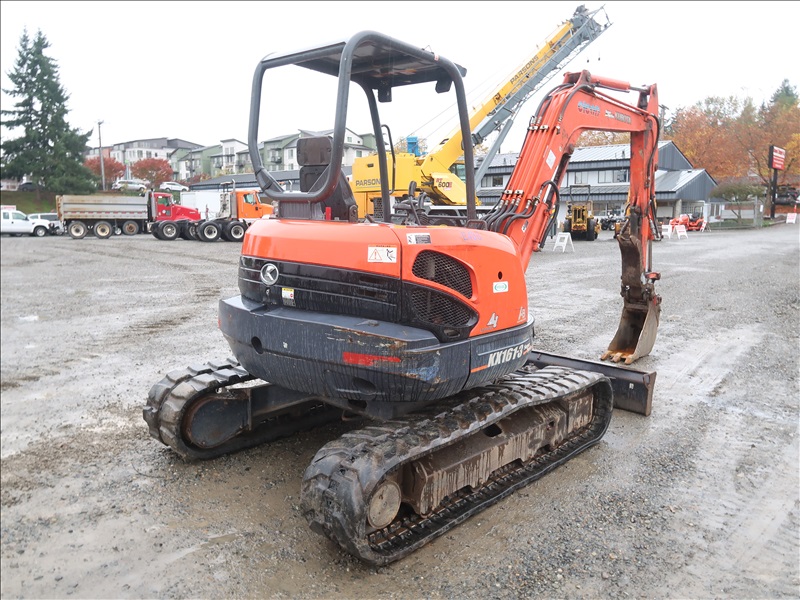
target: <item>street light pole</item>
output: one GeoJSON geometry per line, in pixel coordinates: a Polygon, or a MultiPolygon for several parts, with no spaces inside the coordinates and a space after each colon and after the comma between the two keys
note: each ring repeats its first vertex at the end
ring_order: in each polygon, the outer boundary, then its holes
{"type": "Polygon", "coordinates": [[[105,183],[104,162],[102,141],[101,134],[101,126],[104,121],[100,120],[98,123],[98,132],[99,144],[100,162],[101,174],[102,186],[102,190],[104,191],[106,190],[105,183]]]}

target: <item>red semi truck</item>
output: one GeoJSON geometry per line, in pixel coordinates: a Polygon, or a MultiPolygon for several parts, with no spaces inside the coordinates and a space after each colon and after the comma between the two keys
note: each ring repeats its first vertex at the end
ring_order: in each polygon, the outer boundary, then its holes
{"type": "Polygon", "coordinates": [[[181,201],[185,207],[194,207],[203,218],[192,222],[179,224],[168,222],[157,223],[152,229],[152,234],[157,238],[163,240],[174,240],[180,238],[189,240],[194,239],[206,242],[214,242],[220,240],[234,242],[241,242],[247,229],[253,222],[273,214],[272,204],[263,202],[258,188],[237,189],[234,180],[224,184],[217,190],[203,190],[182,192],[181,201]]]}
{"type": "Polygon", "coordinates": [[[179,223],[200,221],[200,213],[195,209],[179,205],[174,202],[172,194],[161,192],[147,192],[141,196],[107,195],[57,196],[56,201],[58,215],[66,230],[73,239],[81,239],[91,232],[98,238],[105,239],[117,232],[127,235],[134,235],[141,232],[150,232],[155,223],[166,221],[179,223]]]}

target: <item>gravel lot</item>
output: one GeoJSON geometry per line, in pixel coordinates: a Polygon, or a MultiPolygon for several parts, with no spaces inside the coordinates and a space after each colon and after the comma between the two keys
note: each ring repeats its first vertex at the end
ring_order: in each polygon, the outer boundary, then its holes
{"type": "MultiPolygon", "coordinates": [[[[150,236],[73,240],[67,237],[0,239],[2,310],[2,574],[0,588],[2,598],[534,598],[800,598],[800,363],[800,226],[779,224],[767,229],[695,233],[654,243],[654,265],[663,275],[657,289],[663,298],[661,325],[653,353],[633,366],[658,373],[650,417],[617,410],[604,440],[572,461],[394,565],[377,569],[363,565],[308,528],[299,510],[299,485],[304,469],[320,446],[345,431],[345,423],[205,463],[188,463],[150,437],[141,413],[149,388],[169,370],[230,355],[217,326],[217,300],[236,294],[237,243],[161,242],[150,236]]],[[[596,360],[610,341],[619,319],[619,251],[609,232],[593,242],[575,241],[574,251],[552,252],[552,241],[532,258],[528,276],[539,350],[596,360]]]]}

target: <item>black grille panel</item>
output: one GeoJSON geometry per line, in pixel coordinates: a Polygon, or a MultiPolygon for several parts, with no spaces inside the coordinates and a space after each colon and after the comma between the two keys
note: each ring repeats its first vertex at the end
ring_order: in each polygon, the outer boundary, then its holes
{"type": "Polygon", "coordinates": [[[274,306],[293,306],[300,309],[398,322],[401,311],[400,291],[401,287],[400,279],[349,270],[279,261],[268,261],[263,259],[243,256],[240,260],[239,273],[239,289],[242,295],[256,302],[274,306]],[[280,273],[277,283],[268,287],[260,279],[261,268],[268,262],[276,265],[280,273]],[[284,294],[284,288],[293,290],[293,298],[289,299],[284,294]]]}
{"type": "MultiPolygon", "coordinates": [[[[255,302],[269,306],[288,306],[310,311],[380,320],[395,323],[403,323],[430,331],[442,342],[466,339],[477,321],[477,312],[456,296],[416,284],[403,283],[400,279],[344,269],[270,260],[241,256],[239,267],[239,288],[241,295],[255,302]],[[275,285],[266,286],[260,278],[261,268],[268,263],[276,265],[280,274],[275,285]],[[285,289],[293,291],[290,296],[285,289]]],[[[438,253],[427,252],[432,255],[442,257],[438,253]]]]}
{"type": "Polygon", "coordinates": [[[446,255],[434,251],[424,250],[418,255],[412,268],[412,272],[416,277],[434,282],[452,289],[466,298],[472,298],[472,283],[468,269],[461,263],[446,255]]]}
{"type": "Polygon", "coordinates": [[[409,313],[406,317],[410,323],[431,331],[442,341],[450,341],[467,338],[470,331],[477,321],[477,315],[470,307],[454,296],[424,287],[412,284],[406,284],[405,289],[407,293],[406,299],[409,313]]]}

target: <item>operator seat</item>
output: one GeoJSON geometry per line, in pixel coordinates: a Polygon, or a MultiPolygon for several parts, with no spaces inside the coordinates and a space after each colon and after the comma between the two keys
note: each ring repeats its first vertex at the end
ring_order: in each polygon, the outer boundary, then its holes
{"type": "MultiPolygon", "coordinates": [[[[329,168],[331,168],[330,161],[332,150],[332,139],[328,136],[299,138],[297,142],[297,154],[298,162],[301,166],[299,176],[300,192],[311,192],[320,189],[329,168]]],[[[330,218],[334,220],[344,220],[354,222],[358,220],[357,205],[351,188],[344,173],[339,169],[338,181],[332,195],[327,199],[312,206],[312,213],[308,218],[317,219],[325,219],[322,209],[317,211],[313,207],[321,207],[325,209],[330,209],[330,218]]]]}

